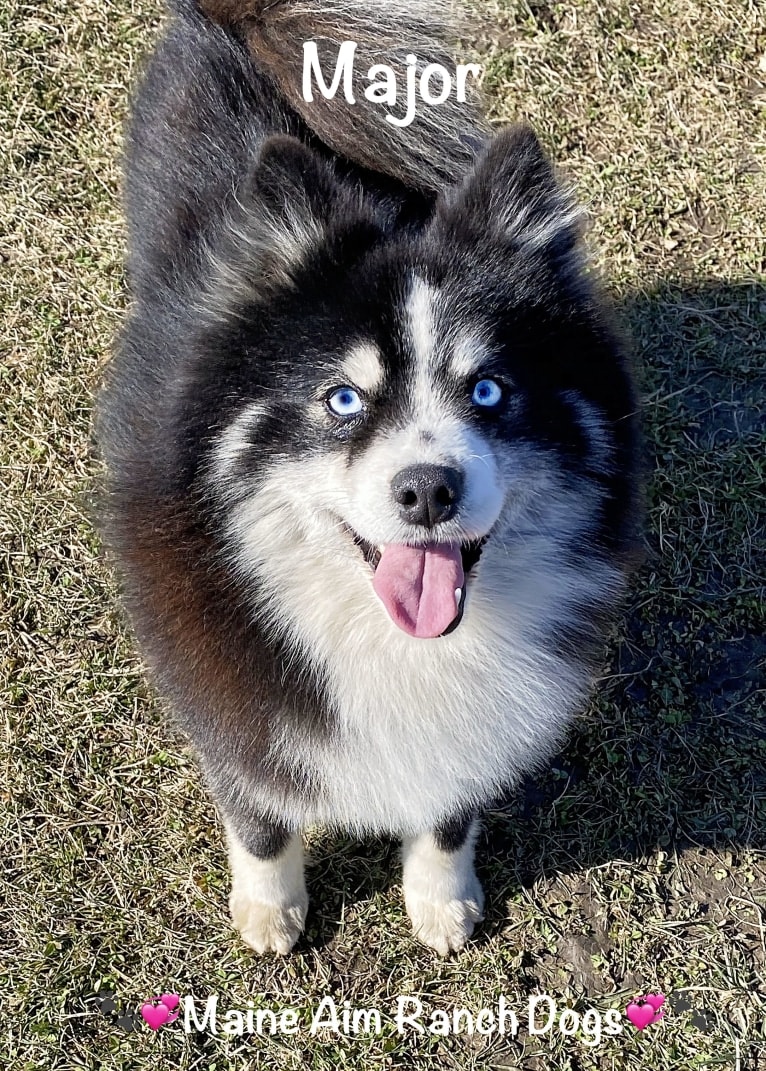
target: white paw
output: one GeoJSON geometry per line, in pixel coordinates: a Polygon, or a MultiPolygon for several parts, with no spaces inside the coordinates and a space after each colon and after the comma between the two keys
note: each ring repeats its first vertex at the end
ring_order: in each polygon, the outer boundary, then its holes
{"type": "Polygon", "coordinates": [[[414,935],[422,942],[444,957],[451,951],[459,951],[474,932],[476,924],[483,919],[483,893],[476,879],[474,887],[467,891],[464,898],[444,900],[428,899],[415,895],[405,895],[406,908],[413,927],[414,935]]]}
{"type": "Polygon", "coordinates": [[[268,904],[257,900],[250,895],[234,891],[230,894],[229,905],[234,925],[243,939],[252,949],[261,954],[272,951],[283,956],[290,952],[304,928],[308,905],[308,897],[304,894],[296,902],[287,904],[268,904]]]}
{"type": "Polygon", "coordinates": [[[463,844],[454,851],[445,851],[430,832],[403,841],[403,890],[406,907],[416,937],[441,955],[460,950],[472,934],[476,924],[483,919],[484,896],[473,866],[473,849],[479,824],[473,821],[463,844]]]}

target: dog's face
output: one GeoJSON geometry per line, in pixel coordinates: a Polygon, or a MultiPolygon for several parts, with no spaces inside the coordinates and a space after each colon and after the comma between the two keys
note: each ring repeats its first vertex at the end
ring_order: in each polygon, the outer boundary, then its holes
{"type": "Polygon", "coordinates": [[[345,562],[366,572],[371,603],[379,600],[396,626],[412,637],[433,638],[452,632],[470,610],[472,585],[488,557],[508,557],[514,545],[534,538],[564,547],[577,533],[592,544],[603,541],[609,502],[620,495],[621,468],[628,454],[632,393],[588,286],[577,246],[576,210],[560,190],[536,142],[526,131],[501,134],[461,187],[449,192],[429,217],[402,226],[392,200],[363,198],[356,187],[292,142],[282,138],[264,152],[244,222],[232,226],[232,247],[215,261],[206,304],[213,323],[205,345],[219,352],[214,381],[200,388],[214,419],[204,471],[238,562],[268,580],[277,599],[281,578],[345,562]]]}

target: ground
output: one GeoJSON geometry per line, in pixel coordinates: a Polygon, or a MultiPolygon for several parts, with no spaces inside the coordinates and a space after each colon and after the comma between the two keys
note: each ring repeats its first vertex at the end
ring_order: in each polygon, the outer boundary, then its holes
{"type": "Polygon", "coordinates": [[[634,342],[644,400],[648,497],[647,556],[631,591],[624,624],[607,653],[602,687],[553,767],[487,816],[478,852],[488,900],[488,919],[465,953],[444,961],[412,942],[402,908],[396,845],[311,834],[309,930],[292,957],[258,961],[229,929],[223,834],[188,747],[147,690],[89,519],[95,469],[90,448],[91,397],[125,306],[118,158],[129,90],[161,16],[158,0],[0,0],[0,34],[6,57],[0,87],[2,182],[0,261],[2,421],[0,425],[0,656],[2,668],[2,919],[5,966],[0,977],[6,1067],[19,1071],[78,1068],[493,1068],[619,1071],[766,1068],[766,758],[764,601],[766,384],[766,152],[766,28],[754,2],[739,0],[586,0],[580,3],[485,2],[488,25],[477,41],[487,64],[485,84],[497,120],[529,119],[589,207],[593,253],[634,342]],[[167,992],[220,996],[221,1009],[295,1007],[308,1018],[325,996],[384,1013],[381,1034],[287,1033],[273,1039],[186,1034],[179,1025],[128,1029],[142,1000],[167,992]],[[501,993],[518,1013],[542,991],[576,1011],[617,1009],[623,1030],[594,1044],[587,1033],[506,1036],[398,1034],[392,1020],[398,994],[418,994],[426,1010],[495,1007],[501,993]],[[634,996],[660,991],[672,996],[664,1020],[637,1032],[622,1013],[634,996]]]}

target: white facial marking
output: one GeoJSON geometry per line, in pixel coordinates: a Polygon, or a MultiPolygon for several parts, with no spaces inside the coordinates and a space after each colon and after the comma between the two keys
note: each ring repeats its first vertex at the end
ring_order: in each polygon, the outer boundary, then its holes
{"type": "Polygon", "coordinates": [[[411,387],[411,414],[418,422],[420,431],[431,431],[439,422],[446,404],[437,394],[433,381],[433,371],[437,358],[437,324],[443,301],[440,292],[419,277],[415,276],[405,310],[407,330],[414,360],[414,371],[411,387]]]}
{"type": "Polygon", "coordinates": [[[251,444],[249,435],[260,420],[264,417],[268,410],[266,404],[253,402],[245,405],[223,429],[218,436],[213,450],[211,470],[214,479],[226,480],[231,474],[238,461],[251,444]]]}
{"type": "Polygon", "coordinates": [[[469,337],[463,337],[458,340],[454,348],[449,367],[449,371],[457,381],[465,380],[478,373],[485,367],[491,355],[491,350],[481,339],[469,337]]]}
{"type": "Polygon", "coordinates": [[[340,376],[343,381],[356,386],[366,392],[372,392],[382,384],[384,373],[378,349],[373,343],[358,343],[345,356],[340,366],[340,376]]]}
{"type": "Polygon", "coordinates": [[[439,292],[419,277],[415,275],[407,305],[408,325],[416,366],[427,373],[434,355],[436,322],[435,318],[439,292]]]}

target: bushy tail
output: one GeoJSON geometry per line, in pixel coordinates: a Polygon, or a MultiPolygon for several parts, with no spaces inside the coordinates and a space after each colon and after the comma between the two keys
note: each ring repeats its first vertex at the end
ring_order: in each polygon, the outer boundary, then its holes
{"type": "MultiPolygon", "coordinates": [[[[289,104],[326,145],[354,162],[426,190],[436,190],[460,177],[472,162],[487,133],[476,91],[469,76],[465,103],[459,101],[456,91],[454,45],[467,24],[453,0],[196,0],[207,16],[242,36],[260,67],[276,82],[289,104]],[[400,101],[405,89],[406,56],[417,56],[417,75],[430,63],[443,64],[453,77],[452,91],[444,103],[428,105],[418,97],[415,117],[410,125],[395,125],[386,120],[387,111],[401,117],[405,110],[399,101],[395,109],[368,100],[363,94],[368,69],[374,64],[386,64],[396,72],[400,101]],[[354,60],[354,105],[347,102],[341,85],[330,100],[314,89],[312,104],[303,99],[304,41],[316,41],[319,62],[327,86],[334,76],[340,45],[347,40],[358,43],[354,60]]],[[[437,79],[432,88],[437,95],[443,86],[437,79]]]]}

